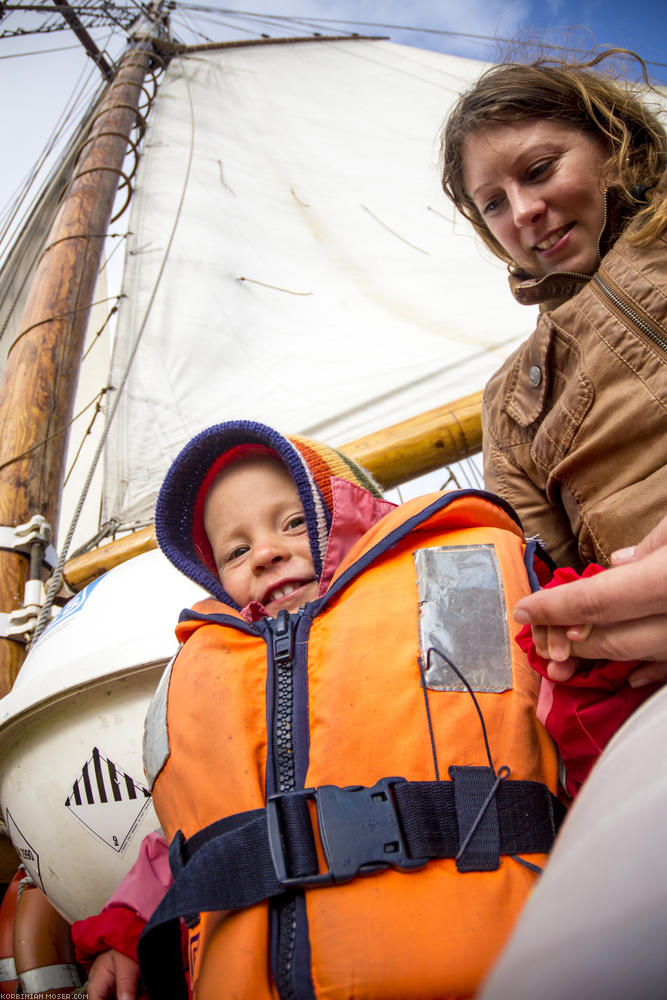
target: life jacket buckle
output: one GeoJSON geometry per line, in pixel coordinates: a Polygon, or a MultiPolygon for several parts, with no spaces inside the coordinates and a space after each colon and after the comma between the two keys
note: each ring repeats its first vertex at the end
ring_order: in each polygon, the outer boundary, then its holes
{"type": "Polygon", "coordinates": [[[428,858],[412,858],[408,856],[391,785],[406,782],[402,777],[381,778],[373,787],[326,785],[270,795],[267,802],[267,816],[269,847],[277,878],[284,887],[311,887],[345,883],[360,874],[368,874],[391,867],[406,870],[424,867],[428,858]],[[313,800],[316,805],[319,837],[328,871],[311,874],[289,875],[280,816],[280,800],[297,797],[313,800]]]}

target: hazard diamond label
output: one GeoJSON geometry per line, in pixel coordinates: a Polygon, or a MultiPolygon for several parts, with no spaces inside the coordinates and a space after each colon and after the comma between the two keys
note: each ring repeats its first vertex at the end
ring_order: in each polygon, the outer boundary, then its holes
{"type": "Polygon", "coordinates": [[[150,793],[144,786],[136,781],[124,770],[94,747],[90,756],[73,782],[71,790],[65,801],[66,806],[78,820],[96,836],[117,852],[122,853],[133,831],[150,803],[150,793]]]}

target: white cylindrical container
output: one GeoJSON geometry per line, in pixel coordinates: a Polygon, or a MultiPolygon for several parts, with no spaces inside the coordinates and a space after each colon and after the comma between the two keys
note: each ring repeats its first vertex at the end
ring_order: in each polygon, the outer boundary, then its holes
{"type": "Polygon", "coordinates": [[[26,869],[58,910],[71,922],[99,911],[136,858],[143,837],[159,826],[143,774],[142,757],[143,721],[148,704],[163,670],[177,649],[174,628],[180,611],[205,595],[172,567],[156,549],[110,571],[73,598],[52,622],[28,656],[12,690],[0,703],[0,802],[5,827],[26,869]]]}

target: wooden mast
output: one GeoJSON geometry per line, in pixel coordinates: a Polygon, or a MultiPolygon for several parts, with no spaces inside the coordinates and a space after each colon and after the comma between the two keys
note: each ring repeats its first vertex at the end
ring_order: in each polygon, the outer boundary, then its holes
{"type": "MultiPolygon", "coordinates": [[[[152,50],[144,35],[126,52],[97,114],[48,237],[21,320],[20,331],[10,351],[0,390],[0,525],[13,527],[27,522],[38,513],[53,526],[57,525],[70,418],[72,414],[83,342],[107,229],[152,50]]],[[[21,605],[28,568],[28,557],[14,551],[0,550],[0,612],[7,614],[21,605]]],[[[24,645],[4,637],[0,641],[0,696],[8,692],[26,654],[24,645]]]]}

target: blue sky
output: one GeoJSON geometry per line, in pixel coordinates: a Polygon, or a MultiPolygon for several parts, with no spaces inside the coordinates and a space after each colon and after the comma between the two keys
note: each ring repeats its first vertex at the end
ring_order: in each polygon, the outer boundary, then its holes
{"type": "MultiPolygon", "coordinates": [[[[663,3],[647,0],[634,4],[617,0],[590,0],[582,3],[575,0],[478,0],[365,0],[320,0],[296,0],[286,9],[283,0],[267,1],[251,8],[278,13],[298,13],[317,10],[320,17],[350,17],[356,20],[431,29],[482,35],[505,39],[537,40],[549,44],[582,47],[613,45],[633,48],[646,59],[666,65],[651,67],[651,71],[663,82],[667,83],[667,19],[663,3]]],[[[489,42],[451,35],[391,29],[389,33],[392,39],[428,48],[481,58],[492,58],[495,47],[489,42]]],[[[507,46],[501,43],[500,48],[503,52],[507,46]]],[[[358,30],[375,30],[370,27],[358,30]]]]}
{"type": "MultiPolygon", "coordinates": [[[[663,4],[646,0],[634,4],[617,0],[505,0],[377,0],[254,0],[250,6],[256,16],[238,16],[240,8],[223,8],[222,0],[208,0],[208,6],[223,13],[196,13],[182,9],[172,14],[173,31],[186,43],[202,39],[191,30],[196,26],[213,38],[254,37],[261,31],[277,35],[275,23],[257,17],[263,15],[290,17],[289,34],[356,30],[360,33],[385,35],[398,42],[494,62],[505,55],[509,46],[505,39],[544,45],[584,48],[611,45],[635,48],[649,63],[649,70],[657,81],[667,84],[667,47],[663,4]]],[[[0,164],[0,209],[7,203],[37,157],[71,94],[88,79],[88,91],[99,75],[70,32],[60,31],[44,35],[28,35],[18,38],[0,38],[0,92],[4,97],[0,119],[6,139],[0,164]]],[[[43,15],[11,12],[0,23],[0,37],[6,28],[28,27],[43,15]]],[[[108,28],[92,32],[100,48],[109,45],[112,56],[118,57],[123,41],[120,35],[110,39],[108,28]]],[[[520,44],[514,51],[526,51],[520,44]]],[[[198,0],[199,11],[205,4],[198,0]]]]}
{"type": "MultiPolygon", "coordinates": [[[[251,6],[251,11],[293,16],[307,22],[309,18],[329,19],[320,25],[320,30],[354,29],[353,21],[360,22],[358,31],[372,33],[387,33],[394,40],[423,47],[480,58],[492,58],[499,48],[486,41],[437,32],[462,33],[506,39],[538,40],[553,45],[563,45],[587,48],[593,45],[611,45],[635,48],[646,59],[667,64],[666,21],[663,4],[655,0],[643,0],[635,4],[615,0],[511,0],[390,0],[257,0],[251,6]],[[399,30],[398,26],[426,30],[399,30]],[[392,26],[384,30],[372,24],[392,26]]],[[[667,83],[667,65],[651,67],[657,78],[667,83]]],[[[208,0],[213,6],[222,7],[220,0],[208,0]]],[[[174,18],[185,26],[186,18],[174,18]]],[[[503,52],[507,46],[501,43],[500,48],[503,52]]]]}

